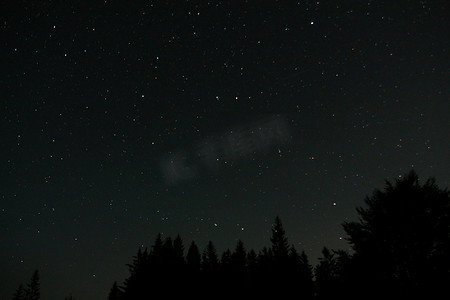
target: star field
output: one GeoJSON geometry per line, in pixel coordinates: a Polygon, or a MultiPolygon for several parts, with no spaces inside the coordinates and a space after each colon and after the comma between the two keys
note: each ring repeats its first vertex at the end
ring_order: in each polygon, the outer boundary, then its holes
{"type": "Polygon", "coordinates": [[[1,61],[2,110],[0,159],[2,179],[0,194],[0,239],[2,243],[0,297],[6,299],[36,269],[40,269],[43,299],[61,299],[71,293],[78,299],[105,299],[111,283],[128,275],[126,265],[139,247],[151,245],[157,233],[174,236],[179,233],[186,246],[193,240],[202,248],[212,239],[220,253],[242,239],[246,248],[258,250],[269,243],[272,222],[277,214],[282,219],[290,242],[315,262],[323,245],[335,249],[349,249],[340,223],[356,218],[355,207],[363,204],[364,197],[383,184],[383,179],[401,176],[413,168],[423,179],[434,175],[441,186],[449,185],[449,78],[450,73],[448,4],[444,1],[266,1],[88,1],[56,3],[51,1],[15,1],[3,5],[1,61]]]}

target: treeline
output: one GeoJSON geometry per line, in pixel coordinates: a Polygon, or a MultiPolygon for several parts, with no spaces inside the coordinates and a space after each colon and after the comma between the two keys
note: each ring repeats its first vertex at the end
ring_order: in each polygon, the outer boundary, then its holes
{"type": "MultiPolygon", "coordinates": [[[[412,297],[429,299],[440,298],[447,299],[450,295],[447,286],[450,282],[450,192],[446,189],[440,189],[431,177],[421,186],[416,172],[412,171],[393,183],[386,181],[384,190],[375,190],[371,196],[365,198],[365,206],[357,208],[359,220],[342,224],[353,252],[323,248],[318,264],[313,268],[306,254],[288,243],[280,218],[276,217],[272,229],[271,244],[257,252],[247,249],[240,239],[233,248],[219,255],[212,241],[201,251],[194,241],[186,249],[180,236],[163,238],[158,234],[151,248],[139,248],[129,267],[130,275],[122,284],[114,283],[108,295],[109,300],[149,299],[162,296],[167,298],[192,297],[205,299],[226,297],[255,299],[259,298],[331,299],[344,297],[348,299],[378,299],[383,297],[404,299],[412,297]]],[[[18,300],[39,300],[39,287],[37,274],[37,284],[30,283],[26,288],[20,287],[13,299],[18,300]]]]}
{"type": "Polygon", "coordinates": [[[384,190],[375,190],[371,197],[365,197],[365,207],[357,208],[359,220],[342,224],[353,252],[324,249],[318,263],[313,269],[305,252],[298,252],[293,245],[289,245],[280,218],[276,218],[272,228],[271,246],[264,248],[257,253],[253,250],[246,250],[242,241],[238,241],[233,250],[227,250],[219,256],[211,241],[201,253],[193,241],[184,256],[184,246],[179,235],[173,241],[170,237],[163,239],[158,235],[151,249],[140,249],[129,266],[130,275],[120,288],[115,282],[109,294],[109,300],[150,299],[150,290],[172,297],[181,296],[193,296],[198,298],[227,297],[247,298],[266,297],[293,297],[299,299],[327,299],[344,297],[352,299],[390,297],[404,298],[420,296],[424,298],[449,295],[449,290],[444,288],[450,281],[450,191],[439,189],[432,177],[421,186],[416,172],[412,171],[394,182],[386,181],[384,190]]]}
{"type": "Polygon", "coordinates": [[[304,252],[298,253],[294,246],[289,245],[280,218],[277,217],[272,230],[271,247],[262,249],[258,254],[252,250],[247,251],[242,241],[238,241],[233,250],[226,250],[220,256],[211,240],[201,253],[195,241],[191,243],[184,257],[184,244],[178,235],[173,241],[170,237],[162,239],[161,234],[157,236],[153,245],[150,249],[138,250],[137,255],[133,257],[133,262],[129,265],[130,275],[120,289],[115,282],[110,292],[109,299],[145,299],[150,287],[167,292],[171,297],[180,296],[200,296],[214,295],[219,292],[221,296],[230,296],[243,295],[254,296],[259,295],[263,296],[273,292],[287,296],[294,292],[298,292],[301,286],[302,298],[312,298],[314,293],[313,280],[313,269],[304,252]]]}

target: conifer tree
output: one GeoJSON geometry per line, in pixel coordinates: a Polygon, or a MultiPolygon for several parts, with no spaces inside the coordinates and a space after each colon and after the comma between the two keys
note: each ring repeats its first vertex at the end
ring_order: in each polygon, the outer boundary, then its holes
{"type": "Polygon", "coordinates": [[[212,293],[218,289],[219,285],[219,262],[216,250],[212,242],[213,241],[209,241],[207,245],[202,254],[202,258],[201,267],[202,271],[201,274],[202,286],[204,286],[204,290],[207,294],[212,293]]]}
{"type": "Polygon", "coordinates": [[[299,281],[301,285],[302,289],[302,294],[304,299],[312,299],[314,294],[313,270],[313,266],[309,263],[309,259],[304,251],[302,251],[299,258],[299,281]]]}
{"type": "Polygon", "coordinates": [[[282,264],[286,263],[288,256],[289,250],[289,246],[288,241],[285,235],[285,231],[282,225],[281,219],[277,216],[274,224],[272,230],[272,235],[271,240],[272,246],[271,248],[276,265],[277,264],[282,264]]]}
{"type": "Polygon", "coordinates": [[[231,249],[228,249],[224,251],[221,257],[220,264],[220,269],[222,273],[226,273],[225,276],[226,276],[231,272],[232,264],[232,260],[231,258],[232,254],[230,250],[231,249]]]}
{"type": "Polygon", "coordinates": [[[152,246],[150,253],[150,256],[154,264],[158,264],[161,263],[163,250],[163,244],[162,237],[161,233],[158,233],[154,243],[152,246]]]}
{"type": "Polygon", "coordinates": [[[117,284],[117,282],[114,282],[112,286],[108,296],[108,300],[120,300],[121,292],[117,284]]]}
{"type": "Polygon", "coordinates": [[[214,272],[218,270],[219,263],[217,253],[212,241],[209,241],[207,246],[204,251],[202,255],[202,270],[205,272],[214,272]]]}
{"type": "Polygon", "coordinates": [[[180,236],[178,234],[173,243],[173,250],[174,262],[177,267],[183,266],[185,264],[184,253],[184,248],[182,240],[180,236]]]}
{"type": "Polygon", "coordinates": [[[243,242],[240,240],[238,240],[236,247],[232,255],[231,254],[231,259],[232,271],[235,272],[242,273],[245,271],[246,265],[246,253],[243,242]]]}
{"type": "Polygon", "coordinates": [[[23,286],[23,284],[22,285],[21,283],[15,292],[13,296],[12,300],[25,300],[25,290],[23,286]]]}
{"type": "Polygon", "coordinates": [[[147,287],[149,275],[149,254],[147,248],[142,252],[141,246],[138,250],[137,255],[133,257],[133,263],[127,265],[129,269],[130,275],[124,282],[123,295],[123,299],[135,299],[142,296],[147,287]]]}
{"type": "Polygon", "coordinates": [[[25,299],[28,300],[39,300],[40,298],[40,280],[39,271],[35,270],[31,278],[30,282],[27,286],[25,293],[25,299]]]}
{"type": "Polygon", "coordinates": [[[315,269],[315,275],[318,292],[318,299],[330,299],[336,291],[337,278],[336,269],[336,261],[333,253],[325,246],[322,251],[322,257],[319,258],[319,263],[315,269]]]}
{"type": "Polygon", "coordinates": [[[200,271],[201,263],[201,258],[200,253],[198,247],[194,241],[193,240],[187,252],[186,261],[187,267],[189,272],[194,273],[198,272],[200,271]]]}
{"type": "Polygon", "coordinates": [[[246,257],[247,263],[247,268],[249,273],[252,274],[257,271],[257,256],[256,252],[252,249],[247,253],[247,259],[246,257]]]}
{"type": "Polygon", "coordinates": [[[173,265],[174,261],[174,251],[172,239],[169,237],[167,237],[164,242],[161,251],[161,258],[162,268],[166,269],[170,269],[173,265]]]}
{"type": "Polygon", "coordinates": [[[201,256],[198,248],[195,242],[192,241],[187,252],[186,259],[186,274],[183,280],[183,285],[185,288],[187,295],[194,295],[198,292],[201,287],[200,277],[201,265],[201,256]]]}

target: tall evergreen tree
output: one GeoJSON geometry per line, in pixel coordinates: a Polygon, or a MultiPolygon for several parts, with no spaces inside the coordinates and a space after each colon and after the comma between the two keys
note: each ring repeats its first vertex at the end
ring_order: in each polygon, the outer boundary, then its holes
{"type": "Polygon", "coordinates": [[[247,254],[243,242],[240,240],[238,240],[234,251],[231,256],[231,268],[233,279],[232,283],[236,291],[240,291],[240,292],[243,297],[247,296],[248,291],[247,272],[247,254]]]}
{"type": "Polygon", "coordinates": [[[273,261],[273,256],[274,256],[272,251],[271,248],[264,246],[262,250],[260,250],[257,259],[259,267],[261,270],[272,269],[273,261]]]}
{"type": "Polygon", "coordinates": [[[274,224],[272,230],[272,234],[271,241],[272,245],[271,248],[276,265],[277,264],[282,264],[286,263],[288,258],[289,248],[288,239],[286,238],[285,231],[282,225],[281,219],[277,216],[274,224]]]}
{"type": "Polygon", "coordinates": [[[30,282],[27,286],[25,293],[25,299],[28,300],[39,300],[40,298],[40,280],[39,271],[35,270],[31,278],[30,282]]]}
{"type": "Polygon", "coordinates": [[[231,259],[232,271],[236,273],[242,273],[245,271],[246,267],[246,257],[247,255],[244,246],[243,242],[240,240],[238,240],[237,244],[234,251],[231,256],[231,259]]]}
{"type": "Polygon", "coordinates": [[[180,236],[178,234],[173,243],[173,250],[174,262],[175,264],[178,268],[184,265],[185,264],[184,253],[184,248],[182,240],[180,236]]]}
{"type": "Polygon", "coordinates": [[[162,262],[163,250],[163,244],[162,237],[161,233],[158,233],[150,252],[150,256],[153,264],[156,265],[160,264],[162,262]]]}
{"type": "Polygon", "coordinates": [[[337,281],[336,266],[336,261],[333,252],[326,247],[324,247],[322,251],[322,257],[319,258],[319,264],[315,268],[315,276],[316,280],[317,290],[318,299],[331,299],[336,292],[337,281]]]}
{"type": "Polygon", "coordinates": [[[302,298],[305,299],[312,299],[314,295],[313,269],[312,265],[309,263],[309,259],[304,251],[302,251],[299,258],[299,281],[301,285],[301,292],[303,296],[302,298]]]}
{"type": "Polygon", "coordinates": [[[187,288],[188,282],[186,277],[192,274],[187,273],[186,262],[184,256],[184,248],[183,243],[181,238],[178,234],[173,242],[172,255],[172,261],[170,264],[170,271],[167,278],[168,288],[178,287],[172,293],[172,297],[186,297],[187,288]]]}
{"type": "Polygon", "coordinates": [[[15,292],[13,296],[12,300],[25,300],[25,290],[23,286],[23,284],[22,285],[21,283],[15,292]]]}
{"type": "Polygon", "coordinates": [[[186,291],[187,295],[195,295],[201,288],[201,284],[202,284],[200,276],[201,266],[201,256],[198,248],[195,242],[192,241],[187,252],[186,259],[186,274],[183,283],[184,288],[186,291]]]}
{"type": "Polygon", "coordinates": [[[214,272],[218,270],[219,262],[216,250],[212,242],[213,241],[209,241],[207,246],[204,251],[202,255],[202,270],[205,272],[214,272]]]}
{"type": "Polygon", "coordinates": [[[211,294],[215,292],[218,288],[220,283],[219,282],[219,262],[216,250],[212,242],[213,241],[209,241],[207,245],[202,254],[202,260],[201,264],[202,274],[202,284],[205,288],[204,289],[207,294],[211,294]]]}
{"type": "Polygon", "coordinates": [[[257,256],[256,252],[252,249],[247,253],[247,259],[246,257],[247,263],[247,268],[248,272],[252,275],[257,271],[258,265],[257,256]]]}
{"type": "Polygon", "coordinates": [[[133,257],[133,261],[132,264],[127,264],[130,273],[129,277],[125,279],[124,283],[124,287],[123,298],[127,300],[136,299],[145,295],[150,275],[149,270],[150,262],[149,258],[149,254],[147,248],[143,252],[140,246],[138,250],[137,255],[133,257]]]}
{"type": "Polygon", "coordinates": [[[174,261],[174,251],[172,239],[169,237],[167,237],[164,242],[161,251],[161,260],[162,268],[167,269],[171,269],[173,265],[174,261]]]}
{"type": "Polygon", "coordinates": [[[287,237],[280,218],[277,216],[273,225],[272,226],[271,247],[269,248],[264,247],[258,257],[259,266],[258,279],[261,285],[265,287],[265,290],[258,296],[265,297],[288,297],[289,275],[290,277],[289,266],[289,246],[287,237]]]}
{"type": "Polygon", "coordinates": [[[196,273],[200,271],[201,263],[201,256],[198,247],[194,241],[193,240],[188,250],[188,252],[186,256],[186,262],[188,270],[191,273],[196,273]]]}
{"type": "Polygon", "coordinates": [[[221,257],[220,264],[220,269],[222,273],[226,273],[225,274],[224,276],[228,276],[231,271],[232,267],[232,260],[231,258],[232,254],[230,250],[231,249],[228,249],[224,251],[221,257]]]}
{"type": "Polygon", "coordinates": [[[114,282],[111,288],[108,296],[108,300],[120,300],[121,298],[121,292],[117,284],[117,282],[114,282]]]}

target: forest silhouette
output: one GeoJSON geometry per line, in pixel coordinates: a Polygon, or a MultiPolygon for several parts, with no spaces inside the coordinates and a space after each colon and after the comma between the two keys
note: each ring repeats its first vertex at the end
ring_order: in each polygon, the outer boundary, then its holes
{"type": "MultiPolygon", "coordinates": [[[[446,284],[450,284],[450,200],[450,191],[438,187],[434,178],[429,178],[422,186],[414,170],[392,183],[386,180],[384,190],[376,189],[371,196],[367,196],[362,207],[357,207],[358,221],[342,223],[352,251],[332,250],[324,247],[317,265],[311,265],[305,252],[299,252],[288,240],[280,218],[276,216],[272,229],[270,245],[257,252],[247,249],[240,239],[232,249],[227,249],[220,256],[211,240],[202,252],[194,241],[186,248],[180,236],[164,238],[158,233],[151,248],[139,248],[128,267],[130,274],[121,285],[114,281],[108,295],[109,300],[151,299],[157,296],[164,296],[169,298],[190,297],[205,299],[228,297],[253,299],[262,298],[329,299],[344,297],[348,299],[373,299],[383,297],[409,297],[446,298],[449,294],[446,284]]],[[[36,300],[40,299],[39,274],[36,270],[26,288],[20,285],[12,299],[17,300],[36,300]]],[[[71,296],[65,299],[75,299],[71,296]]]]}

